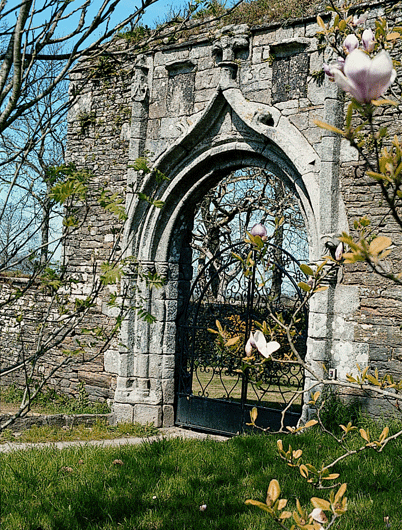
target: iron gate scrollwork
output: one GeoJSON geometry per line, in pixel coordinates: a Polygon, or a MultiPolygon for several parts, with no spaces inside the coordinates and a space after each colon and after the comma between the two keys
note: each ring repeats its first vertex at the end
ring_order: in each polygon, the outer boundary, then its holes
{"type": "Polygon", "coordinates": [[[303,389],[304,375],[301,365],[291,362],[289,352],[290,347],[282,328],[272,318],[272,313],[286,324],[298,307],[297,323],[292,340],[301,354],[305,355],[307,331],[307,308],[303,303],[303,295],[297,285],[302,278],[298,260],[291,256],[287,251],[265,242],[265,261],[269,266],[263,268],[264,281],[257,281],[257,276],[261,274],[258,252],[254,252],[250,276],[245,276],[239,257],[245,262],[251,251],[251,245],[242,242],[223,249],[204,265],[191,285],[190,293],[178,321],[178,357],[176,379],[176,424],[209,431],[231,434],[243,432],[250,419],[250,411],[255,406],[258,410],[258,424],[274,431],[279,429],[283,410],[287,408],[285,415],[285,425],[295,425],[301,413],[301,392],[296,400],[289,405],[296,392],[303,389]],[[244,346],[251,332],[266,321],[281,347],[272,359],[248,367],[244,362],[244,346]],[[236,343],[235,352],[224,349],[218,341],[217,326],[223,329],[226,337],[239,337],[236,343]]]}

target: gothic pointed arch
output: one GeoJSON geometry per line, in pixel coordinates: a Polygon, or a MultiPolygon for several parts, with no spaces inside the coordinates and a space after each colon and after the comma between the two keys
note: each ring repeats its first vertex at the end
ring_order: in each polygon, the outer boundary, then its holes
{"type": "Polygon", "coordinates": [[[223,171],[229,171],[248,166],[260,167],[270,171],[286,183],[298,199],[305,221],[309,237],[310,255],[317,260],[320,249],[318,222],[319,197],[317,193],[320,164],[318,155],[301,133],[278,110],[267,105],[248,102],[237,88],[217,89],[210,103],[194,124],[166,151],[156,160],[155,166],[169,178],[156,188],[151,176],[143,182],[142,192],[164,202],[164,207],[160,210],[139,201],[131,216],[131,226],[142,226],[133,242],[132,251],[142,261],[169,261],[169,247],[174,239],[173,234],[181,212],[191,204],[216,182],[223,171]]]}

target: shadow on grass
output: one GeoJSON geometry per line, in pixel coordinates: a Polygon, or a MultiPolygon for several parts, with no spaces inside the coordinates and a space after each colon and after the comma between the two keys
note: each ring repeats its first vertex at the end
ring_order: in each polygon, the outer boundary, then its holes
{"type": "MultiPolygon", "coordinates": [[[[250,436],[234,438],[227,442],[180,440],[146,442],[141,446],[104,449],[93,447],[86,447],[61,451],[53,450],[21,452],[2,457],[2,488],[7,494],[2,496],[2,530],[32,530],[115,529],[123,530],[180,529],[259,530],[276,527],[262,511],[244,504],[247,497],[264,501],[268,484],[272,478],[277,478],[281,484],[282,496],[289,499],[289,508],[293,510],[296,497],[310,509],[309,499],[314,496],[328,497],[328,493],[318,492],[303,480],[297,470],[288,468],[277,456],[275,436],[250,436]],[[199,511],[202,504],[207,506],[206,511],[199,511]]],[[[402,470],[400,442],[388,455],[382,455],[377,464],[377,454],[368,452],[358,458],[349,458],[340,469],[342,481],[348,482],[349,512],[339,527],[348,530],[385,530],[384,516],[388,516],[395,521],[402,520],[402,507],[400,501],[400,485],[402,470]]],[[[327,458],[335,452],[334,441],[311,434],[286,439],[294,446],[302,448],[308,458],[327,458]]]]}

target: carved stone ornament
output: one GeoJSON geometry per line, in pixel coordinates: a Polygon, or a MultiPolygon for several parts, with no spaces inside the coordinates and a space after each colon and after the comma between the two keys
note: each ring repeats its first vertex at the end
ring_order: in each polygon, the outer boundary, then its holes
{"type": "Polygon", "coordinates": [[[146,100],[149,94],[148,77],[148,68],[145,63],[145,59],[141,56],[137,62],[135,66],[135,72],[133,81],[132,85],[131,94],[132,101],[142,102],[146,100]]]}
{"type": "Polygon", "coordinates": [[[249,47],[249,29],[247,25],[244,24],[239,26],[227,26],[218,32],[212,50],[215,55],[222,55],[222,56],[218,63],[232,62],[236,59],[236,51],[246,49],[249,47]]]}

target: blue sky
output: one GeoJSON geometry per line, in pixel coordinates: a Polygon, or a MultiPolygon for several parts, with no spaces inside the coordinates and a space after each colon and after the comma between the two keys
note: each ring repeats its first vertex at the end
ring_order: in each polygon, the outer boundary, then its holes
{"type": "MultiPolygon", "coordinates": [[[[170,12],[172,8],[175,10],[187,4],[184,0],[159,0],[147,9],[142,21],[144,25],[147,25],[152,28],[156,23],[164,21],[166,15],[170,12]]],[[[133,11],[135,7],[141,4],[141,0],[122,0],[116,10],[116,16],[114,17],[113,21],[117,22],[127,16],[133,11]]]]}

